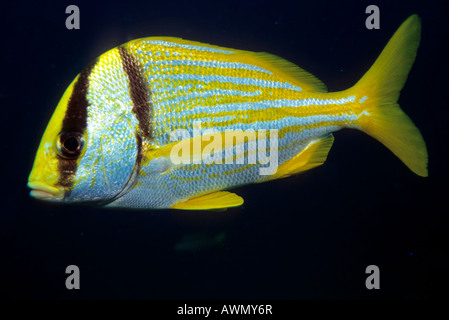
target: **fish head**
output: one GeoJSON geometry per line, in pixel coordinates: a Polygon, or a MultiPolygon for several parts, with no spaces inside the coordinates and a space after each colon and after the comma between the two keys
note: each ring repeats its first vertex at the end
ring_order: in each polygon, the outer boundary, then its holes
{"type": "MultiPolygon", "coordinates": [[[[139,149],[135,131],[135,125],[123,118],[126,113],[122,111],[116,112],[117,108],[131,108],[131,106],[123,106],[119,99],[110,99],[111,93],[104,89],[102,85],[93,81],[99,76],[91,70],[81,72],[67,88],[48,124],[42,137],[28,181],[28,186],[31,190],[30,195],[34,198],[56,202],[75,203],[107,203],[125,191],[133,175],[136,158],[139,149]],[[85,83],[90,79],[92,83],[85,83]]],[[[109,64],[103,63],[97,63],[102,71],[109,64]]]]}
{"type": "Polygon", "coordinates": [[[67,109],[68,102],[73,91],[75,80],[70,85],[65,92],[50,120],[43,135],[35,157],[34,164],[28,179],[28,186],[31,190],[30,195],[35,198],[43,200],[56,201],[63,201],[70,191],[70,187],[64,180],[73,179],[76,174],[68,168],[68,164],[72,163],[82,157],[86,148],[85,141],[85,134],[81,129],[77,131],[75,127],[72,132],[62,132],[63,122],[67,109]],[[66,169],[66,173],[61,171],[66,169]]]}

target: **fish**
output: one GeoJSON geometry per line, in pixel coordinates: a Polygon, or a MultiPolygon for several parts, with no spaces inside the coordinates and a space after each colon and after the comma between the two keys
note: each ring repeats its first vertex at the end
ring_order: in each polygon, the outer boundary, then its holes
{"type": "Polygon", "coordinates": [[[322,165],[326,160],[334,140],[333,133],[345,127],[362,131],[379,141],[390,150],[415,174],[422,177],[428,176],[426,145],[419,130],[397,103],[416,56],[420,40],[421,26],[420,18],[416,14],[407,18],[396,31],[374,63],[355,85],[343,91],[328,92],[325,84],[310,73],[290,62],[272,54],[240,50],[171,37],[150,37],[133,40],[102,54],[77,75],[63,94],[42,136],[28,181],[31,196],[39,200],[99,206],[109,208],[136,209],[222,210],[243,205],[243,198],[228,190],[240,186],[271,181],[296,175],[322,165]]]}

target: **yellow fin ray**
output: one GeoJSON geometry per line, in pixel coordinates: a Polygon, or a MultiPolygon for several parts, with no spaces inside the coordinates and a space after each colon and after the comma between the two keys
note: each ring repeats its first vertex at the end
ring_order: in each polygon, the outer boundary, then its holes
{"type": "Polygon", "coordinates": [[[279,167],[277,171],[274,175],[270,176],[269,180],[272,180],[284,178],[309,170],[320,165],[324,163],[327,158],[328,153],[333,143],[334,139],[333,135],[330,134],[316,141],[312,142],[300,153],[291,159],[285,162],[279,167]]]}
{"type": "Polygon", "coordinates": [[[291,84],[301,87],[303,91],[308,92],[324,93],[327,92],[327,87],[323,82],[307,71],[299,67],[293,63],[275,55],[263,52],[253,53],[248,52],[248,55],[254,60],[253,64],[266,69],[283,78],[291,84]]]}
{"type": "Polygon", "coordinates": [[[178,203],[170,207],[173,209],[192,210],[205,210],[226,208],[239,206],[243,204],[244,200],[239,196],[233,193],[225,191],[219,191],[191,198],[186,201],[178,203]]]}

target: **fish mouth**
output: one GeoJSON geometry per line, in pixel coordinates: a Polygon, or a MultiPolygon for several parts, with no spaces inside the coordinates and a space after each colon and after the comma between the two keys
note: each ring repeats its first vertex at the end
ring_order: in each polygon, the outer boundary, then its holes
{"type": "Polygon", "coordinates": [[[50,186],[40,182],[32,181],[27,184],[30,189],[32,189],[30,192],[30,196],[37,199],[44,200],[62,200],[64,197],[64,192],[62,189],[50,186]]]}

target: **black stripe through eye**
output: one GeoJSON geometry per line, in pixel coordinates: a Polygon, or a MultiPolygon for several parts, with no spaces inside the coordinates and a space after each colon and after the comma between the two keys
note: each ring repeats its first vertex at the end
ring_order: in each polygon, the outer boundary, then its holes
{"type": "Polygon", "coordinates": [[[57,142],[57,149],[60,156],[58,168],[59,172],[59,179],[58,184],[70,190],[73,186],[73,179],[77,169],[77,159],[81,153],[84,146],[84,134],[87,127],[87,112],[88,104],[87,95],[89,83],[89,77],[95,65],[96,61],[94,61],[81,72],[73,88],[72,94],[68,102],[67,108],[60,133],[57,142]]]}

